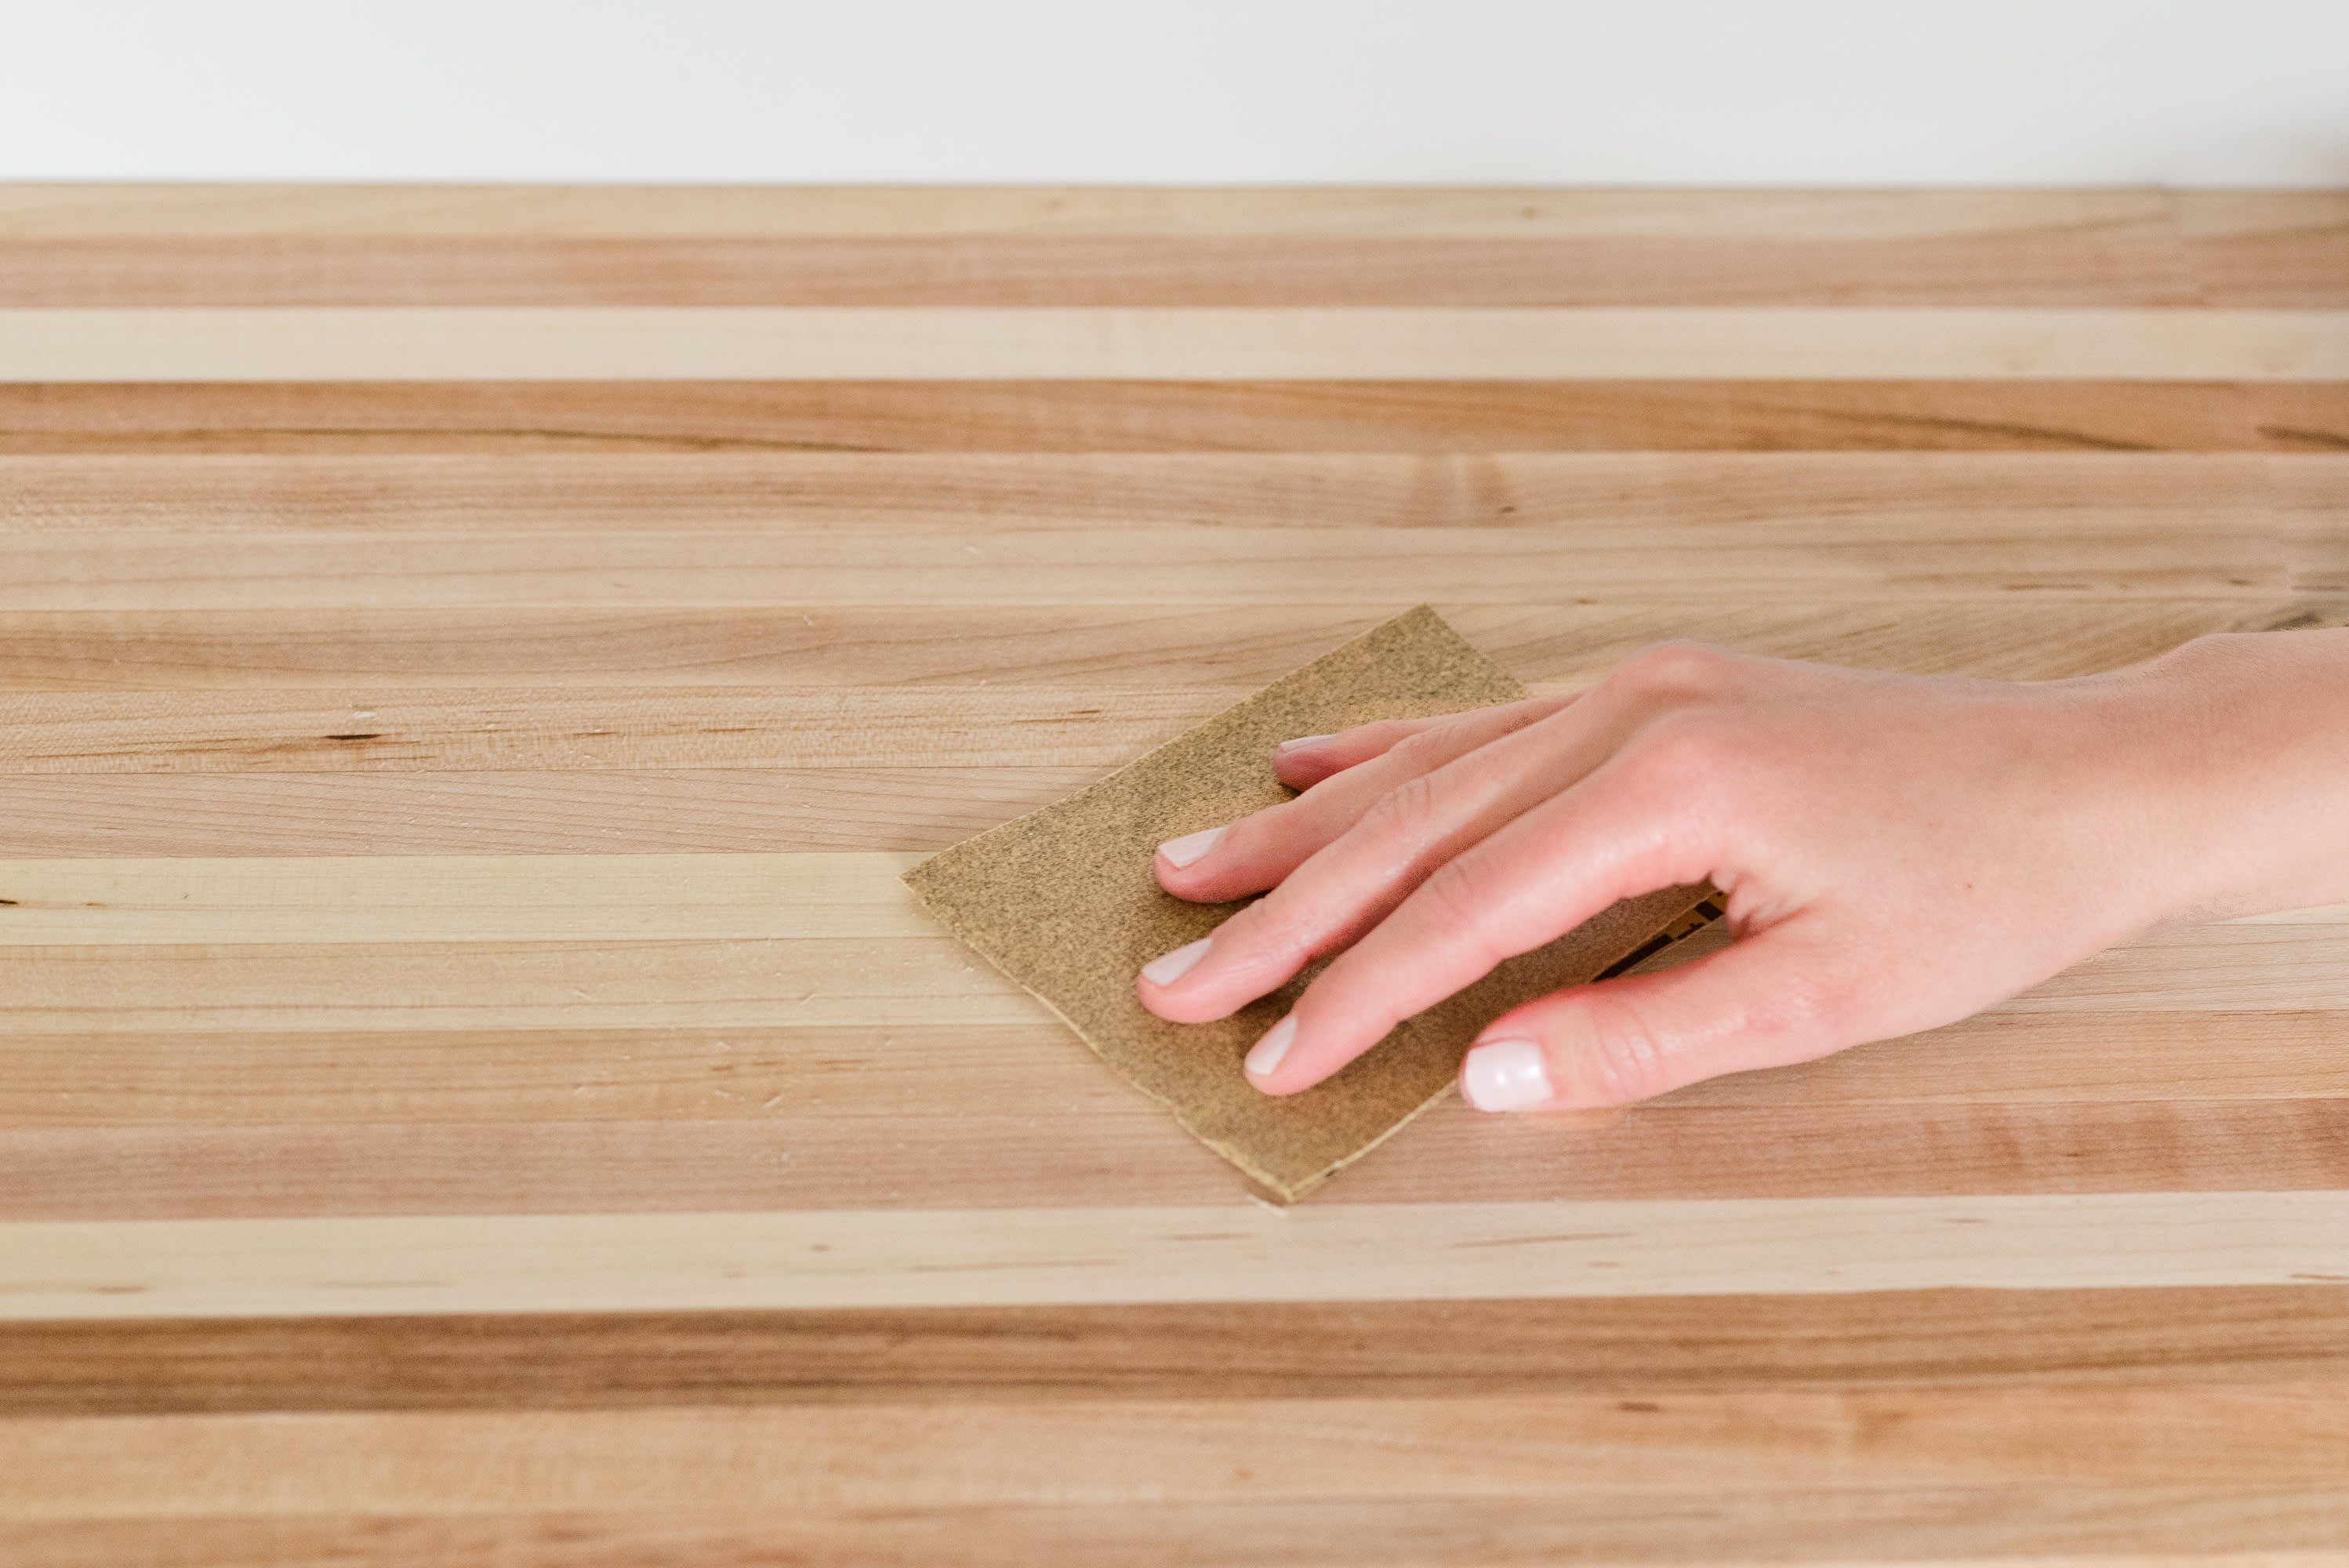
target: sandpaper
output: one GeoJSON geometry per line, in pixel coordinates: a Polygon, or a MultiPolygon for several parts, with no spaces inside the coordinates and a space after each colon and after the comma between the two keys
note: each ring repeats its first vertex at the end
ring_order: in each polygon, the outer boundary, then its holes
{"type": "Polygon", "coordinates": [[[1112,1068],[1171,1110],[1182,1125],[1283,1202],[1293,1200],[1381,1141],[1451,1089],[1461,1057],[1484,1025],[1513,1006],[1559,987],[1587,982],[1700,924],[1707,888],[1673,888],[1619,903],[1547,946],[1504,963],[1483,981],[1399,1025],[1381,1044],[1320,1085],[1289,1097],[1266,1097],[1247,1083],[1240,1062],[1252,1044],[1288,1012],[1315,969],[1224,1021],[1186,1026],[1160,1020],[1139,1005],[1133,981],[1143,964],[1210,933],[1242,904],[1191,904],[1163,892],[1152,873],[1154,847],[1167,839],[1226,823],[1294,796],[1272,772],[1277,743],[1384,718],[1430,717],[1524,697],[1526,691],[1424,605],[1376,627],[1073,796],[949,848],[905,873],[912,890],[960,939],[1060,1015],[1112,1068]]]}

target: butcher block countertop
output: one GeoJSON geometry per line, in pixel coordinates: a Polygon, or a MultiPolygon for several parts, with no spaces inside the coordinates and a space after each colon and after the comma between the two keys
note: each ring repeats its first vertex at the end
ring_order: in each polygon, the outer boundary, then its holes
{"type": "Polygon", "coordinates": [[[1570,690],[1661,637],[1859,665],[2038,678],[2116,667],[2208,631],[2349,624],[2349,194],[69,187],[0,186],[0,1563],[26,1565],[860,1563],[2313,1563],[2349,1555],[2349,909],[2166,933],[2100,956],[1971,1022],[1583,1119],[1484,1118],[1447,1102],[1296,1208],[1278,1211],[912,905],[897,877],[920,856],[1070,792],[1378,621],[1423,601],[1537,690],[1570,690]]]}

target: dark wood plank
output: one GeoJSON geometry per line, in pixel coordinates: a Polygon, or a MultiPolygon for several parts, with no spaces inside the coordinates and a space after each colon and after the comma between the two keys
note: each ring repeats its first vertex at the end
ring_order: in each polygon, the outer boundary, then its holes
{"type": "MultiPolygon", "coordinates": [[[[1240,1181],[1154,1108],[1135,1099],[1045,1117],[964,1109],[965,1099],[986,1099],[985,1069],[966,1057],[942,1062],[926,1092],[885,1120],[843,1117],[792,1093],[790,1073],[705,1071],[679,1094],[679,1119],[243,1127],[192,1124],[15,1131],[0,1149],[0,1221],[125,1220],[538,1212],[688,1212],[721,1210],[953,1209],[1227,1203],[1242,1191],[1240,1181]],[[766,1115],[687,1120],[694,1099],[717,1100],[722,1114],[764,1106],[766,1115]]],[[[1488,1119],[1451,1104],[1422,1119],[1404,1146],[1371,1154],[1323,1203],[1440,1203],[1471,1192],[1481,1202],[1595,1202],[2110,1192],[2336,1191],[2349,1187],[2349,1099],[2272,1100],[1734,1108],[1651,1106],[1590,1119],[1488,1119]]],[[[1098,1064],[1070,1044],[1040,1104],[1091,1100],[1103,1085],[1098,1064]]],[[[377,966],[368,949],[344,949],[363,986],[377,966]]],[[[364,1031],[354,1031],[343,1049],[367,1050],[364,1031]]],[[[2214,1064],[2213,1088],[2225,1091],[2228,1069],[2214,1064]]],[[[453,950],[445,966],[471,969],[453,950]]]]}
{"type": "Polygon", "coordinates": [[[719,1406],[933,1400],[954,1403],[1053,1398],[1402,1398],[1746,1390],[2252,1384],[2349,1376],[2349,1285],[2146,1290],[1934,1291],[1820,1295],[1409,1302],[80,1322],[0,1324],[0,1415],[156,1416],[203,1412],[641,1408],[686,1402],[719,1406]]]}

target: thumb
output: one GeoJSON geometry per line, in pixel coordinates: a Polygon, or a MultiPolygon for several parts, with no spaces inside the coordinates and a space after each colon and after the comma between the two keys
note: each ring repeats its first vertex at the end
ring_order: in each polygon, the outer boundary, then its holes
{"type": "Polygon", "coordinates": [[[1485,1028],[1462,1063],[1461,1092],[1474,1108],[1490,1111],[1611,1106],[1645,1099],[1722,1074],[1810,1060],[1876,1037],[1862,1023],[1864,997],[1841,977],[1852,973],[1851,944],[1816,940],[1789,921],[1671,971],[1582,985],[1550,994],[1505,1014],[1485,1028]]]}

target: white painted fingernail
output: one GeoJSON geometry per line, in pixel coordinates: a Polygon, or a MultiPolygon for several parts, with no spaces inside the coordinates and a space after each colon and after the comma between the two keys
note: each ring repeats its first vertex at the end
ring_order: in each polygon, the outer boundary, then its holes
{"type": "Polygon", "coordinates": [[[1158,852],[1177,868],[1185,868],[1211,851],[1228,830],[1227,827],[1219,827],[1166,841],[1158,847],[1158,852]]]}
{"type": "Polygon", "coordinates": [[[1526,1039],[1500,1039],[1479,1044],[1467,1053],[1464,1062],[1461,1082],[1464,1096],[1476,1109],[1497,1112],[1520,1109],[1544,1103],[1554,1098],[1539,1045],[1526,1039]]]}
{"type": "Polygon", "coordinates": [[[1285,1017],[1266,1033],[1247,1054],[1245,1063],[1247,1074],[1258,1078],[1268,1077],[1276,1070],[1289,1050],[1297,1031],[1296,1020],[1292,1015],[1285,1017]]]}
{"type": "Polygon", "coordinates": [[[1333,738],[1334,735],[1325,734],[1302,737],[1279,742],[1277,747],[1277,752],[1284,753],[1299,748],[1310,746],[1333,738]]]}
{"type": "Polygon", "coordinates": [[[1212,942],[1212,936],[1203,938],[1169,952],[1145,965],[1141,972],[1143,977],[1158,985],[1169,985],[1195,966],[1206,954],[1212,942]]]}

